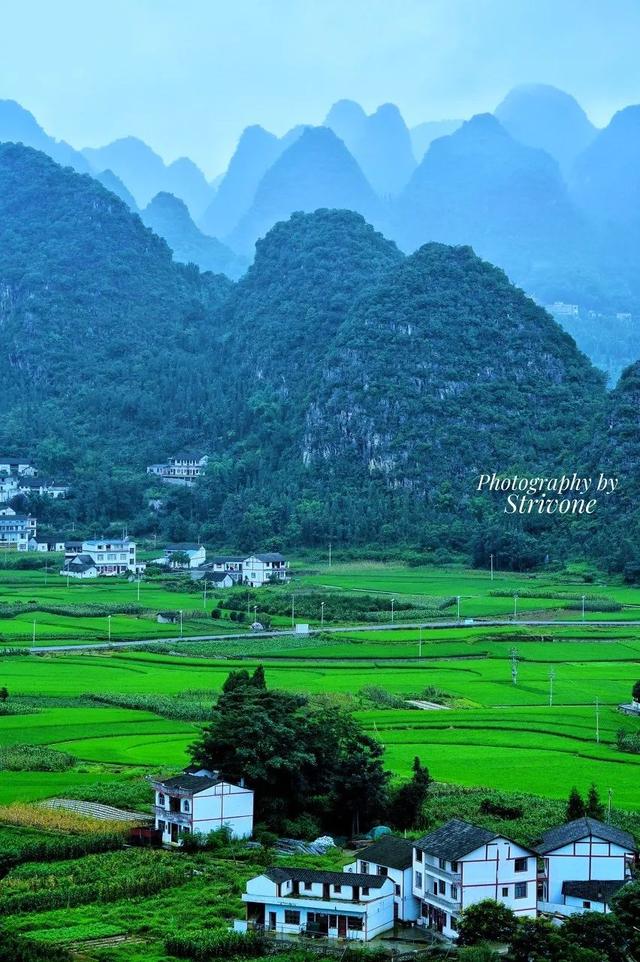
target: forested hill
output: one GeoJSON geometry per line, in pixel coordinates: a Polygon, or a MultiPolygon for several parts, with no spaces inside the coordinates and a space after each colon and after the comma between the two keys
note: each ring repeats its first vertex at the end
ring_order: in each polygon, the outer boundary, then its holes
{"type": "Polygon", "coordinates": [[[123,202],[90,177],[59,166],[43,154],[19,145],[1,144],[0,149],[0,334],[3,390],[0,395],[0,445],[36,451],[52,448],[51,467],[66,473],[84,449],[94,462],[124,462],[181,442],[181,436],[199,429],[203,407],[215,396],[217,371],[213,318],[231,285],[228,280],[173,263],[167,243],[155,236],[123,202]]]}
{"type": "Polygon", "coordinates": [[[60,527],[71,521],[100,530],[127,522],[135,534],[158,530],[174,540],[204,539],[246,547],[325,543],[410,542],[424,547],[481,552],[488,530],[513,545],[501,548],[520,560],[568,546],[570,527],[555,524],[546,532],[534,521],[506,528],[487,500],[474,498],[474,480],[480,471],[580,470],[587,438],[602,421],[606,397],[601,376],[550,316],[469,248],[428,244],[408,258],[353,211],[323,209],[278,223],[257,246],[255,262],[238,283],[173,262],[169,249],[121,200],[90,178],[59,167],[43,155],[19,145],[0,146],[0,350],[4,374],[0,410],[0,447],[9,451],[26,450],[47,474],[70,477],[75,497],[51,507],[34,505],[41,520],[60,527]],[[163,489],[166,507],[159,517],[145,510],[151,488],[144,467],[186,446],[198,446],[210,455],[209,473],[192,492],[163,489]]]}

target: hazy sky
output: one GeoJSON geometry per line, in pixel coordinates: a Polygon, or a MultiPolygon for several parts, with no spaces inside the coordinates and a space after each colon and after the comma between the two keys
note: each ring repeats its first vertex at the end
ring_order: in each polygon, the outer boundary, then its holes
{"type": "Polygon", "coordinates": [[[280,134],[298,122],[320,123],[332,102],[345,97],[358,100],[369,112],[385,101],[397,102],[410,126],[428,119],[462,117],[494,108],[509,88],[518,83],[536,81],[554,84],[575,95],[595,122],[603,125],[620,106],[640,102],[640,0],[100,0],[0,0],[0,98],[15,99],[32,111],[47,132],[78,147],[100,145],[131,133],[143,139],[168,161],[188,154],[211,176],[223,170],[243,127],[256,122],[280,134]]]}

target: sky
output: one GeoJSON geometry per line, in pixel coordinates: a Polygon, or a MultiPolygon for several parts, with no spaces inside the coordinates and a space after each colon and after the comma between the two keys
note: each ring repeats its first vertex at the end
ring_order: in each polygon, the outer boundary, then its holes
{"type": "Polygon", "coordinates": [[[341,98],[357,99],[369,113],[382,103],[396,102],[410,127],[425,120],[464,117],[494,109],[509,89],[519,83],[540,82],[556,85],[575,96],[596,124],[603,127],[618,108],[640,101],[640,0],[106,0],[0,0],[0,99],[14,99],[31,111],[49,134],[76,147],[99,146],[126,135],[139,136],[168,162],[189,155],[211,177],[223,171],[244,126],[258,122],[280,136],[296,123],[320,124],[332,103],[341,98]]]}

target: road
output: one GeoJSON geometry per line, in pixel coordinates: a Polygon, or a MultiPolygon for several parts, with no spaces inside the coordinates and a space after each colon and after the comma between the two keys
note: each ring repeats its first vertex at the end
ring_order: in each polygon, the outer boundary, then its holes
{"type": "MultiPolygon", "coordinates": [[[[433,621],[412,623],[364,624],[317,627],[310,629],[309,636],[321,633],[368,632],[413,629],[421,628],[426,631],[445,628],[464,629],[471,627],[551,627],[555,626],[574,627],[594,626],[603,627],[640,627],[640,620],[586,620],[576,619],[550,620],[506,619],[475,619],[470,622],[466,620],[433,621]]],[[[144,646],[169,643],[174,644],[205,641],[219,643],[229,640],[239,640],[251,638],[304,637],[291,629],[255,632],[248,631],[224,634],[167,637],[77,644],[64,644],[34,647],[27,649],[32,654],[75,652],[89,650],[114,650],[122,648],[144,646]]]]}

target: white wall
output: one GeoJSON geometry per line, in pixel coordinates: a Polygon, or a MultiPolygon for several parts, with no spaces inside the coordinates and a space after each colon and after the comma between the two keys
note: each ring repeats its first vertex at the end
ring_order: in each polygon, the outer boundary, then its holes
{"type": "Polygon", "coordinates": [[[547,901],[560,904],[563,900],[562,885],[564,881],[579,881],[592,879],[601,880],[623,880],[625,876],[625,854],[631,858],[631,853],[626,853],[623,847],[594,838],[590,838],[565,846],[545,855],[545,864],[547,871],[547,901]]]}

